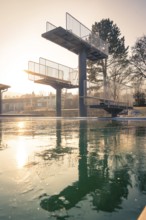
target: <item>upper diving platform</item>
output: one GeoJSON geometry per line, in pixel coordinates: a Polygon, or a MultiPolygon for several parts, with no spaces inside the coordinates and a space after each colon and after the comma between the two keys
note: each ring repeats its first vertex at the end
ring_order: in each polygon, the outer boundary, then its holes
{"type": "Polygon", "coordinates": [[[99,37],[98,33],[94,33],[72,16],[68,13],[66,13],[66,29],[65,29],[61,27],[57,27],[49,22],[46,23],[46,32],[42,34],[42,37],[55,43],[65,48],[78,55],[83,47],[84,49],[85,47],[87,58],[88,59],[94,61],[101,59],[107,58],[108,56],[108,44],[99,37]]]}

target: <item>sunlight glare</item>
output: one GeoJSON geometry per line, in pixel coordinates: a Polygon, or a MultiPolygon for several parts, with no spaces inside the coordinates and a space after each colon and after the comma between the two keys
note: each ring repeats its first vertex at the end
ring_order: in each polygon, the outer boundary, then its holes
{"type": "Polygon", "coordinates": [[[19,126],[17,127],[21,129],[24,128],[25,126],[24,120],[23,123],[21,120],[20,122],[18,122],[17,126],[19,126]]]}
{"type": "Polygon", "coordinates": [[[24,142],[23,138],[19,140],[18,143],[17,149],[16,156],[17,167],[21,169],[22,168],[25,166],[28,160],[28,152],[25,145],[24,146],[24,142]]]}

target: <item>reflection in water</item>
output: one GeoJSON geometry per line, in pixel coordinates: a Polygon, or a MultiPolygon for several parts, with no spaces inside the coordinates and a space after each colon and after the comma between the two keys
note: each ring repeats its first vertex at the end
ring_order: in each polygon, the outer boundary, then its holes
{"type": "Polygon", "coordinates": [[[3,130],[2,132],[3,129],[2,124],[3,123],[1,119],[0,122],[0,150],[5,150],[3,149],[7,148],[7,143],[6,145],[3,141],[2,134],[3,130]]]}
{"type": "Polygon", "coordinates": [[[118,213],[121,219],[135,220],[145,204],[146,186],[146,135],[145,122],[125,122],[90,120],[66,120],[37,118],[29,120],[19,119],[7,119],[0,124],[0,149],[4,150],[0,152],[0,192],[1,196],[0,205],[0,219],[7,219],[7,212],[11,218],[16,220],[29,218],[38,220],[43,219],[47,219],[49,214],[50,219],[66,219],[66,217],[73,219],[89,219],[93,220],[98,219],[106,220],[108,219],[117,220],[118,213]],[[2,147],[5,141],[9,147],[5,151],[2,147]]]}
{"type": "MultiPolygon", "coordinates": [[[[17,142],[16,157],[17,166],[18,168],[22,168],[26,165],[28,158],[28,153],[26,149],[26,147],[24,143],[25,143],[24,141],[24,137],[22,136],[20,136],[17,142]]],[[[23,130],[21,129],[26,129],[25,125],[25,121],[18,121],[16,124],[18,129],[18,133],[19,133],[23,130]]]]}
{"type": "Polygon", "coordinates": [[[135,135],[138,136],[145,136],[146,134],[146,127],[141,126],[137,126],[139,127],[136,127],[136,130],[135,135]]]}
{"type": "Polygon", "coordinates": [[[16,153],[16,160],[18,168],[20,168],[24,167],[27,163],[28,159],[28,153],[24,144],[24,140],[25,139],[21,138],[18,140],[18,143],[16,153]]]}
{"type": "Polygon", "coordinates": [[[24,121],[20,121],[18,122],[17,123],[18,129],[21,129],[25,127],[25,122],[24,121]]]}
{"type": "Polygon", "coordinates": [[[45,161],[59,158],[64,156],[64,154],[71,153],[72,149],[71,148],[66,146],[62,146],[62,139],[61,135],[62,131],[62,121],[60,120],[56,120],[56,141],[55,145],[56,147],[52,146],[54,147],[45,150],[37,154],[37,156],[38,156],[42,157],[45,161]]]}
{"type": "MultiPolygon", "coordinates": [[[[112,157],[117,161],[123,162],[123,166],[118,169],[118,167],[110,167],[113,169],[109,171],[109,163],[111,158],[107,149],[109,142],[114,146],[112,147],[117,147],[120,140],[118,134],[120,128],[119,124],[115,124],[114,130],[110,124],[106,127],[102,129],[103,139],[101,140],[101,136],[98,136],[100,131],[94,131],[94,135],[96,135],[96,139],[97,143],[96,147],[90,152],[88,152],[88,128],[87,121],[80,121],[79,138],[79,150],[78,173],[79,173],[78,180],[73,184],[63,189],[59,194],[51,196],[42,200],[40,204],[42,208],[51,212],[65,208],[67,210],[71,208],[76,206],[85,196],[90,194],[92,197],[92,204],[95,209],[104,211],[111,212],[118,208],[121,208],[121,205],[123,198],[127,198],[128,194],[128,188],[131,184],[130,177],[126,168],[126,163],[128,163],[128,159],[128,155],[118,155],[112,153],[112,157]],[[104,139],[104,144],[103,149],[101,155],[100,141],[102,144],[104,139]]],[[[57,131],[57,137],[61,142],[61,138],[57,131]]],[[[92,131],[90,138],[92,138],[92,131]]],[[[131,156],[129,158],[131,161],[131,156]]]]}
{"type": "Polygon", "coordinates": [[[0,150],[2,147],[2,121],[0,119],[0,150]]]}

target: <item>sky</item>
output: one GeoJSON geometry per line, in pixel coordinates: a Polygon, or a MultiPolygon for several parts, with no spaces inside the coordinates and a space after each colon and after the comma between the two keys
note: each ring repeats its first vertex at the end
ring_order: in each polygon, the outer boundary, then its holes
{"type": "Polygon", "coordinates": [[[37,84],[29,80],[26,72],[24,71],[28,69],[28,61],[39,62],[39,56],[68,66],[76,69],[78,65],[78,56],[63,48],[41,37],[41,34],[46,31],[46,22],[48,21],[58,27],[59,26],[66,27],[66,12],[70,13],[70,14],[90,29],[94,23],[108,18],[114,22],[119,28],[121,32],[121,36],[125,36],[125,42],[126,46],[132,47],[137,39],[145,34],[146,34],[146,27],[145,23],[146,19],[146,0],[92,0],[88,1],[82,0],[0,0],[0,79],[0,84],[5,84],[10,86],[9,92],[24,93],[30,93],[34,92],[39,94],[42,93],[46,95],[51,91],[55,91],[50,86],[37,84]]]}

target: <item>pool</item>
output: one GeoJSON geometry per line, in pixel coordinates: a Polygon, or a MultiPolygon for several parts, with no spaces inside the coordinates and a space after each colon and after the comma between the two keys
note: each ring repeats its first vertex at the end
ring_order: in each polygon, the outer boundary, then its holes
{"type": "Polygon", "coordinates": [[[29,117],[6,117],[0,119],[0,220],[21,220],[25,219],[30,220],[64,219],[91,220],[136,220],[146,204],[146,121],[140,120],[130,120],[118,121],[109,119],[87,118],[67,118],[29,117]]]}

